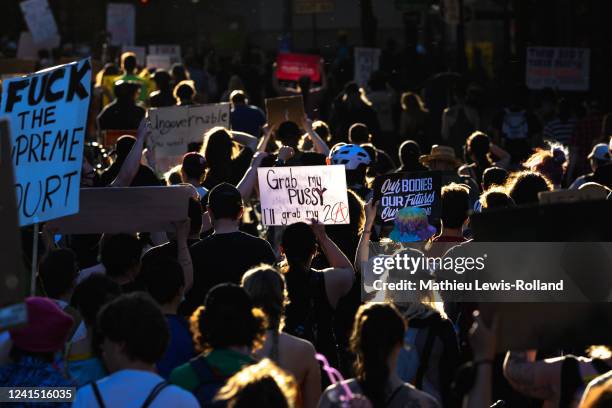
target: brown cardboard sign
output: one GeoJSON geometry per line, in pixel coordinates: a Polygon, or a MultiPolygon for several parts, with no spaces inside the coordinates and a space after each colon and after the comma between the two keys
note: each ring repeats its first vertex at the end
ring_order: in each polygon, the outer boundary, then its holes
{"type": "MultiPolygon", "coordinates": [[[[10,158],[11,145],[8,121],[0,119],[0,192],[0,231],[0,260],[2,264],[0,271],[0,306],[6,306],[23,300],[26,293],[25,283],[27,278],[22,256],[20,229],[18,225],[18,216],[15,191],[15,183],[12,162],[10,158]]],[[[6,328],[4,315],[0,309],[0,329],[6,328]]]]}
{"type": "Polygon", "coordinates": [[[175,227],[171,223],[187,219],[188,200],[193,194],[193,187],[180,185],[178,186],[149,187],[93,188],[87,188],[81,189],[79,213],[74,215],[60,218],[49,222],[49,227],[63,234],[122,233],[174,231],[175,227]]]}
{"type": "Polygon", "coordinates": [[[273,98],[269,98],[265,100],[267,119],[267,123],[271,126],[277,126],[286,121],[292,121],[300,127],[303,121],[305,113],[303,99],[301,95],[297,96],[293,96],[273,98]]]}

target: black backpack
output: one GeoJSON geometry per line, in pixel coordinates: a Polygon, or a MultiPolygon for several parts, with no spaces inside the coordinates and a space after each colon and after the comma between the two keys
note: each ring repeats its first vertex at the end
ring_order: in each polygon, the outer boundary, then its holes
{"type": "MultiPolygon", "coordinates": [[[[151,391],[148,396],[143,403],[142,408],[148,408],[161,392],[165,388],[170,385],[167,381],[162,381],[155,386],[151,391]]],[[[95,381],[91,383],[94,396],[96,399],[97,403],[100,408],[106,408],[106,407],[99,389],[95,381]]]]}
{"type": "Polygon", "coordinates": [[[227,376],[220,373],[208,363],[207,359],[203,356],[198,356],[190,361],[189,364],[195,372],[199,380],[199,384],[192,392],[202,408],[221,408],[226,406],[225,402],[221,401],[214,401],[214,399],[219,390],[223,387],[231,376],[227,376]]]}

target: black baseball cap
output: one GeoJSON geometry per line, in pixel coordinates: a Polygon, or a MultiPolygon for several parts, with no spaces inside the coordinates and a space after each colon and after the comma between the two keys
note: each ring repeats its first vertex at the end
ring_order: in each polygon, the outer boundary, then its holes
{"type": "Polygon", "coordinates": [[[237,217],[243,205],[241,195],[239,191],[234,185],[225,182],[219,184],[210,190],[208,194],[208,206],[213,213],[215,218],[231,218],[233,219],[237,217]]]}

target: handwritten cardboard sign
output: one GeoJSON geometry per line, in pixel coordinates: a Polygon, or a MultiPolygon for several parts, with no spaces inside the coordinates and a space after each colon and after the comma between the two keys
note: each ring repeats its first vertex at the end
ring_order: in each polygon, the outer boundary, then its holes
{"type": "Polygon", "coordinates": [[[348,208],[348,202],[345,169],[343,165],[324,166],[284,167],[258,168],[258,178],[263,225],[287,225],[297,222],[310,222],[311,219],[315,219],[324,224],[346,224],[350,223],[348,208]]]}
{"type": "Polygon", "coordinates": [[[321,74],[319,70],[320,56],[316,55],[284,53],[280,53],[277,57],[277,77],[279,80],[292,81],[298,81],[303,76],[309,76],[312,82],[320,82],[321,78],[321,74]]]}
{"type": "Polygon", "coordinates": [[[430,223],[439,218],[441,209],[440,195],[441,187],[441,178],[439,172],[425,171],[426,172],[397,173],[380,176],[375,179],[374,186],[374,200],[379,201],[380,221],[384,223],[388,223],[394,220],[397,213],[401,208],[408,207],[419,207],[423,208],[429,217],[430,223]]]}
{"type": "Polygon", "coordinates": [[[149,116],[153,129],[150,141],[155,154],[156,169],[162,172],[179,163],[182,157],[187,151],[188,143],[202,142],[204,133],[209,129],[218,126],[229,128],[229,118],[230,106],[228,102],[218,104],[178,106],[149,109],[149,116]]]}
{"type": "Polygon", "coordinates": [[[81,190],[80,206],[81,211],[77,214],[57,219],[50,222],[48,226],[63,234],[121,233],[174,231],[175,227],[171,223],[187,219],[188,200],[193,194],[193,189],[188,186],[180,186],[148,187],[98,188],[85,188],[81,190]]]}
{"type": "Polygon", "coordinates": [[[16,188],[19,217],[21,226],[49,220],[78,212],[78,200],[84,141],[90,96],[92,67],[89,59],[84,59],[79,61],[47,69],[28,76],[9,79],[3,83],[2,105],[0,111],[10,119],[12,142],[11,158],[15,170],[16,188]]]}
{"type": "Polygon", "coordinates": [[[266,99],[265,102],[267,118],[267,123],[271,126],[277,126],[286,121],[291,121],[299,125],[303,122],[305,113],[303,99],[301,95],[294,96],[271,98],[266,99]]]}
{"type": "Polygon", "coordinates": [[[29,30],[32,34],[32,38],[35,44],[41,47],[48,48],[53,48],[60,45],[60,38],[54,17],[47,0],[28,0],[20,2],[20,7],[22,11],[29,30]]]}

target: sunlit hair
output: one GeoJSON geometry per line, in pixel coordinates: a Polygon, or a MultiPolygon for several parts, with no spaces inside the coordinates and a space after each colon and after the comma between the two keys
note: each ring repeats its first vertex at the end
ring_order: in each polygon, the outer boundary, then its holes
{"type": "MultiPolygon", "coordinates": [[[[360,87],[358,87],[358,91],[357,91],[359,98],[364,104],[368,106],[372,106],[372,102],[368,99],[364,89],[360,87]]],[[[345,102],[348,100],[348,93],[345,93],[342,97],[342,101],[345,102]]]]}
{"type": "Polygon", "coordinates": [[[247,366],[232,376],[216,395],[215,400],[227,402],[227,408],[246,408],[255,407],[278,408],[292,408],[296,406],[298,389],[295,378],[280,368],[269,359],[264,359],[258,363],[247,366]]]}
{"type": "Polygon", "coordinates": [[[179,184],[183,182],[181,174],[182,165],[180,164],[171,168],[163,174],[163,177],[166,182],[167,185],[175,185],[179,184]]]}
{"type": "Polygon", "coordinates": [[[354,367],[355,376],[360,383],[366,397],[372,402],[373,406],[385,406],[386,387],[390,374],[387,364],[388,359],[395,347],[403,344],[406,327],[406,323],[398,311],[391,303],[369,303],[360,307],[355,318],[353,329],[350,340],[350,349],[356,356],[354,367]]]}
{"type": "Polygon", "coordinates": [[[237,155],[238,148],[233,141],[229,130],[223,127],[218,126],[209,130],[204,134],[202,146],[199,153],[205,157],[207,165],[206,171],[204,175],[204,182],[206,182],[211,172],[215,173],[218,178],[227,181],[232,176],[231,171],[231,160],[237,155]]]}
{"type": "Polygon", "coordinates": [[[413,92],[404,92],[401,96],[401,106],[402,110],[407,112],[412,113],[419,111],[424,113],[428,111],[421,97],[417,94],[413,92]]]}
{"type": "Polygon", "coordinates": [[[595,359],[603,359],[603,360],[612,358],[612,349],[607,345],[592,345],[587,348],[586,352],[589,357],[595,359]]]}
{"type": "Polygon", "coordinates": [[[284,310],[289,301],[284,277],[277,269],[270,265],[263,264],[247,271],[242,278],[241,285],[249,295],[253,302],[254,306],[261,308],[267,316],[268,322],[268,329],[277,332],[282,330],[284,315],[284,310]]]}
{"type": "Polygon", "coordinates": [[[538,148],[523,164],[524,167],[532,171],[535,171],[540,173],[547,177],[555,186],[560,186],[562,182],[567,166],[567,161],[568,153],[567,148],[560,144],[556,143],[551,143],[548,149],[538,148]]]}
{"type": "Polygon", "coordinates": [[[538,203],[538,192],[551,191],[555,188],[554,187],[550,180],[545,176],[538,172],[531,171],[525,170],[527,171],[522,171],[511,173],[508,178],[505,185],[505,191],[514,201],[518,205],[531,204],[538,203]]]}
{"type": "Polygon", "coordinates": [[[608,378],[604,383],[594,386],[589,387],[588,392],[584,395],[583,400],[579,407],[582,408],[607,408],[612,406],[612,378],[608,378]]]}
{"type": "Polygon", "coordinates": [[[505,208],[512,207],[515,205],[513,200],[507,193],[503,186],[494,185],[480,195],[479,202],[483,210],[487,210],[495,208],[505,208]]]}
{"type": "Polygon", "coordinates": [[[265,329],[267,325],[265,314],[260,308],[252,308],[249,314],[239,314],[229,309],[222,315],[211,316],[211,314],[207,313],[204,306],[200,306],[193,313],[190,318],[190,330],[192,334],[196,350],[202,352],[206,352],[218,348],[226,348],[230,346],[246,346],[253,350],[258,350],[263,345],[265,338],[265,329]]]}
{"type": "Polygon", "coordinates": [[[196,93],[196,89],[192,80],[181,80],[174,88],[173,93],[173,97],[178,101],[185,99],[190,99],[194,97],[196,93]]]}

